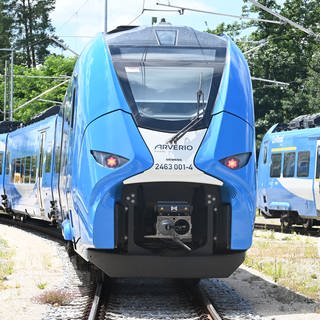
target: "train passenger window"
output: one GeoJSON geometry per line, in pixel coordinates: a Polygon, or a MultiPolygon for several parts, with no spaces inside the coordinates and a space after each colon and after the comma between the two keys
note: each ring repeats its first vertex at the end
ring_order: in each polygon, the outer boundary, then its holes
{"type": "Polygon", "coordinates": [[[280,154],[272,154],[271,157],[271,162],[270,173],[270,177],[280,177],[281,171],[282,154],[278,153],[280,154]]]}
{"type": "Polygon", "coordinates": [[[2,175],[2,171],[3,161],[3,152],[1,152],[0,155],[0,175],[2,175]]]}
{"type": "Polygon", "coordinates": [[[309,175],[309,170],[310,156],[310,152],[308,151],[306,152],[299,152],[298,155],[297,175],[299,177],[308,177],[309,175]]]}
{"type": "Polygon", "coordinates": [[[52,156],[52,152],[51,150],[47,150],[46,154],[45,167],[45,172],[47,173],[51,171],[51,164],[52,156]]]}
{"type": "Polygon", "coordinates": [[[54,169],[55,173],[59,173],[60,171],[60,159],[61,155],[60,154],[61,150],[60,146],[57,146],[55,150],[54,169]]]}
{"type": "Polygon", "coordinates": [[[37,163],[37,157],[35,156],[34,155],[31,159],[31,177],[30,181],[31,183],[35,183],[36,179],[36,175],[37,163]]]}
{"type": "Polygon", "coordinates": [[[10,152],[7,152],[6,155],[6,175],[9,175],[10,169],[10,152]]]}
{"type": "Polygon", "coordinates": [[[266,164],[267,160],[267,146],[265,146],[264,149],[263,159],[263,163],[266,164]]]}
{"type": "Polygon", "coordinates": [[[31,170],[31,157],[29,156],[30,157],[26,157],[25,164],[25,171],[24,182],[26,183],[30,183],[31,176],[30,178],[31,170]]]}
{"type": "Polygon", "coordinates": [[[25,158],[21,158],[20,163],[20,183],[25,183],[25,158]]]}
{"type": "Polygon", "coordinates": [[[317,152],[317,161],[316,174],[316,178],[319,179],[320,177],[320,147],[318,147],[317,152]]]}
{"type": "Polygon", "coordinates": [[[11,182],[15,181],[14,180],[15,168],[15,159],[13,159],[11,165],[11,182]]]}
{"type": "Polygon", "coordinates": [[[21,166],[21,159],[19,158],[13,160],[14,166],[14,170],[12,172],[13,183],[22,183],[21,166]]]}
{"type": "Polygon", "coordinates": [[[295,156],[296,158],[295,152],[288,152],[290,153],[285,153],[284,156],[283,174],[283,177],[292,177],[294,176],[295,168],[295,156]]]}

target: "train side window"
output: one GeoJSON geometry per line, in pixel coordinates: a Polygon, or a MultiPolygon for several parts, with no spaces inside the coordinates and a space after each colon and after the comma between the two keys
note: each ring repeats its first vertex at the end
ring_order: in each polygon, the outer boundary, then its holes
{"type": "Polygon", "coordinates": [[[309,169],[310,157],[310,153],[309,151],[305,151],[303,152],[299,152],[298,155],[297,175],[299,177],[308,177],[309,175],[309,169]]]}
{"type": "Polygon", "coordinates": [[[3,161],[3,155],[4,155],[2,151],[0,154],[0,175],[2,175],[2,171],[3,161]]]}
{"type": "Polygon", "coordinates": [[[282,154],[280,153],[276,154],[272,154],[271,157],[270,175],[270,177],[280,177],[281,171],[282,154]]]}
{"type": "Polygon", "coordinates": [[[317,150],[317,161],[316,174],[316,178],[319,179],[320,177],[320,147],[318,147],[317,150]]]}
{"type": "Polygon", "coordinates": [[[6,154],[6,175],[9,175],[10,171],[10,154],[9,150],[6,154]]]}
{"type": "Polygon", "coordinates": [[[75,88],[73,90],[71,106],[71,128],[73,128],[75,120],[75,115],[76,107],[75,109],[76,101],[76,94],[77,92],[75,88]]]}
{"type": "Polygon", "coordinates": [[[266,164],[267,160],[267,146],[265,146],[264,149],[263,159],[263,163],[266,164]]]}
{"type": "Polygon", "coordinates": [[[22,182],[21,171],[21,159],[19,158],[14,160],[13,159],[14,164],[13,177],[13,182],[16,183],[20,183],[22,182]]]}
{"type": "Polygon", "coordinates": [[[51,165],[52,155],[52,151],[50,150],[49,149],[46,153],[45,168],[45,172],[48,173],[51,171],[51,165]]]}
{"type": "Polygon", "coordinates": [[[11,182],[14,182],[15,169],[16,165],[16,159],[13,159],[11,165],[11,182]]]}
{"type": "Polygon", "coordinates": [[[295,152],[288,152],[290,153],[285,153],[284,156],[283,174],[283,177],[292,177],[294,176],[295,168],[295,156],[296,158],[295,152]]]}
{"type": "Polygon", "coordinates": [[[25,159],[27,158],[23,157],[25,158],[21,158],[20,163],[20,183],[24,183],[25,181],[25,159]]]}
{"type": "Polygon", "coordinates": [[[30,157],[26,157],[25,164],[25,171],[24,182],[26,183],[30,183],[31,177],[30,178],[31,170],[31,157],[29,156],[30,157]]]}
{"type": "Polygon", "coordinates": [[[59,173],[60,172],[60,168],[61,150],[60,146],[57,146],[55,150],[55,158],[54,169],[55,173],[59,173]]]}
{"type": "Polygon", "coordinates": [[[37,163],[37,157],[35,156],[34,155],[31,159],[31,177],[30,181],[31,183],[35,183],[36,179],[36,175],[37,163]]]}

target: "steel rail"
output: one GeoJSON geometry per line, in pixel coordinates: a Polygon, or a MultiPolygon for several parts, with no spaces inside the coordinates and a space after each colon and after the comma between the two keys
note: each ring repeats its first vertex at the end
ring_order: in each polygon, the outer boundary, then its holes
{"type": "Polygon", "coordinates": [[[212,318],[212,320],[223,320],[223,319],[219,314],[208,297],[204,290],[200,287],[198,287],[198,293],[204,306],[212,318]]]}
{"type": "Polygon", "coordinates": [[[103,282],[99,282],[97,285],[97,286],[91,309],[88,318],[88,320],[95,320],[98,312],[100,303],[103,290],[103,282]]]}

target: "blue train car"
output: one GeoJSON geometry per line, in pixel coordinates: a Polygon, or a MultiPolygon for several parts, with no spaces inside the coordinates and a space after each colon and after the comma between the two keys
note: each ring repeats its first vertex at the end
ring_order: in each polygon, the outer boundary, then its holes
{"type": "Polygon", "coordinates": [[[289,227],[294,224],[302,225],[307,229],[320,222],[320,191],[319,187],[320,175],[320,127],[306,128],[291,128],[285,127],[285,130],[281,130],[281,126],[275,125],[265,134],[261,146],[258,165],[258,185],[257,204],[259,209],[264,216],[272,218],[280,218],[283,227],[289,227]]]}
{"type": "Polygon", "coordinates": [[[5,194],[4,190],[4,186],[5,168],[5,161],[6,147],[7,137],[7,133],[0,133],[0,195],[1,195],[5,194]]]}
{"type": "Polygon", "coordinates": [[[138,27],[99,35],[91,42],[78,59],[62,108],[58,115],[9,133],[7,148],[11,160],[8,174],[5,178],[6,196],[9,202],[15,204],[13,211],[25,210],[29,214],[32,206],[35,216],[56,221],[61,226],[64,238],[72,243],[76,252],[112,277],[165,277],[192,278],[229,276],[243,261],[246,250],[251,246],[256,204],[254,117],[251,80],[246,60],[231,39],[197,31],[191,28],[160,25],[151,27],[138,27]],[[28,157],[36,157],[35,182],[28,185],[28,192],[23,193],[18,169],[21,162],[25,165],[28,157]],[[45,139],[40,133],[48,127],[45,139]],[[32,195],[34,202],[24,201],[32,195]],[[47,167],[48,179],[43,178],[47,167]],[[39,191],[44,199],[41,206],[39,191]],[[34,142],[21,144],[28,139],[34,142]],[[47,157],[47,150],[53,154],[47,157]]]}
{"type": "Polygon", "coordinates": [[[53,153],[55,124],[57,116],[53,116],[46,119],[23,127],[9,133],[7,137],[7,146],[6,163],[7,170],[4,181],[5,187],[5,193],[8,199],[7,207],[17,213],[23,213],[33,218],[40,218],[44,220],[50,220],[51,202],[53,201],[52,192],[52,173],[53,153]]]}

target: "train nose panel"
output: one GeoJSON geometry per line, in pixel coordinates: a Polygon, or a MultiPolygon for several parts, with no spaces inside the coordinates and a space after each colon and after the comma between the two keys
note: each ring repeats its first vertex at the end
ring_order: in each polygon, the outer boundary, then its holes
{"type": "Polygon", "coordinates": [[[177,254],[211,255],[218,252],[227,251],[230,247],[231,213],[230,206],[222,203],[220,197],[220,187],[209,185],[190,183],[165,182],[167,183],[151,183],[124,185],[122,192],[122,199],[116,210],[116,220],[118,221],[117,246],[121,251],[131,254],[150,254],[155,252],[166,255],[177,254]]]}

